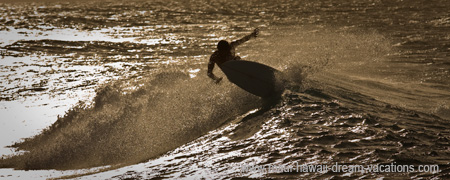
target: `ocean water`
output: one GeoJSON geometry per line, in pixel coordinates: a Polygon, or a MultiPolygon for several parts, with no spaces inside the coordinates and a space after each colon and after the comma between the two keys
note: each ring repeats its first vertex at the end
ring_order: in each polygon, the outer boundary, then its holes
{"type": "MultiPolygon", "coordinates": [[[[374,0],[352,1],[330,0],[314,1],[276,0],[254,1],[153,1],[117,1],[13,2],[0,4],[0,87],[1,139],[0,178],[10,179],[25,178],[41,179],[58,177],[88,179],[236,179],[240,178],[271,179],[373,179],[383,178],[446,179],[450,177],[450,3],[443,0],[429,1],[374,0]],[[236,51],[243,59],[263,63],[282,71],[285,89],[280,99],[267,108],[263,100],[244,91],[227,81],[215,85],[206,75],[207,63],[219,40],[236,40],[252,32],[255,27],[260,29],[261,35],[238,47],[236,51]],[[295,165],[351,165],[374,166],[391,165],[396,167],[413,166],[416,171],[420,165],[438,166],[438,171],[428,172],[411,171],[407,172],[348,172],[328,170],[319,172],[279,171],[265,170],[257,167],[287,167],[295,165]]],[[[224,76],[218,68],[213,72],[219,76],[224,76]]]]}

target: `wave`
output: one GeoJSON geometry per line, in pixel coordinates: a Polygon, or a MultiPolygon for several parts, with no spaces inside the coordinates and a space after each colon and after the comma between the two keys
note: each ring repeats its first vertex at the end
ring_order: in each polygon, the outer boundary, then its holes
{"type": "MultiPolygon", "coordinates": [[[[323,90],[311,88],[301,92],[286,91],[282,96],[283,100],[273,108],[256,116],[251,116],[254,111],[250,111],[223,127],[209,132],[205,135],[147,162],[134,165],[103,173],[95,174],[95,177],[123,179],[129,178],[140,179],[166,178],[171,179],[178,178],[197,179],[201,178],[214,179],[241,178],[282,178],[289,179],[301,177],[311,179],[323,177],[350,177],[354,178],[363,177],[377,178],[384,177],[445,177],[447,173],[426,174],[406,173],[400,174],[351,172],[347,173],[326,172],[322,173],[288,172],[259,173],[258,171],[242,171],[244,166],[289,166],[315,164],[356,164],[360,165],[381,164],[399,164],[403,165],[438,164],[444,173],[448,168],[445,147],[447,143],[448,133],[445,128],[449,123],[436,117],[386,104],[364,95],[337,87],[325,85],[328,90],[323,90]],[[436,141],[430,144],[430,140],[436,141]]],[[[81,179],[90,179],[94,176],[88,176],[81,179]]]]}
{"type": "MultiPolygon", "coordinates": [[[[187,72],[190,66],[161,66],[158,71],[138,82],[118,82],[105,85],[97,90],[93,106],[81,102],[61,117],[50,127],[37,136],[25,140],[12,146],[27,151],[21,155],[9,157],[0,161],[0,167],[13,167],[17,169],[73,169],[115,164],[124,165],[132,164],[157,157],[166,152],[189,142],[252,110],[261,108],[264,103],[261,99],[249,94],[226,81],[217,86],[205,76],[205,68],[201,68],[199,76],[191,78],[187,72]],[[123,90],[134,86],[134,91],[123,90]]],[[[371,109],[376,95],[395,92],[395,86],[381,86],[377,73],[367,68],[385,61],[385,54],[390,52],[390,42],[375,33],[350,32],[341,31],[335,32],[324,29],[317,31],[307,27],[286,27],[271,30],[269,37],[254,43],[251,49],[245,46],[239,52],[249,54],[245,59],[258,61],[284,71],[283,77],[286,81],[287,93],[281,103],[296,103],[311,99],[307,98],[295,98],[297,93],[304,93],[309,97],[318,95],[319,99],[312,98],[311,104],[319,104],[294,113],[306,111],[310,108],[320,108],[323,100],[331,101],[337,99],[352,107],[371,109]],[[353,77],[357,75],[376,80],[374,84],[362,84],[353,77]],[[362,90],[371,88],[377,90],[363,92],[376,92],[363,94],[362,90]]],[[[271,118],[261,112],[252,116],[260,119],[246,128],[236,132],[232,139],[245,139],[262,128],[257,124],[271,118]]],[[[440,113],[447,108],[447,104],[443,104],[435,111],[440,113]]],[[[422,94],[408,94],[406,98],[417,97],[422,94]]],[[[328,102],[323,107],[334,106],[335,102],[328,102]]],[[[345,147],[349,144],[342,143],[338,146],[345,147]]],[[[405,98],[400,98],[395,102],[401,102],[405,98]]],[[[224,76],[219,71],[217,75],[224,76]]]]}

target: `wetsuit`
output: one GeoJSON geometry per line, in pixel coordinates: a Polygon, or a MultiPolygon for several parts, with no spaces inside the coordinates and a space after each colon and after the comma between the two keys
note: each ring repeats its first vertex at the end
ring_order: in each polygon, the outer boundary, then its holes
{"type": "Polygon", "coordinates": [[[207,73],[209,77],[215,80],[219,79],[213,74],[213,71],[215,64],[221,65],[223,63],[230,60],[239,60],[240,58],[239,56],[235,56],[235,48],[241,44],[249,40],[253,37],[256,37],[255,32],[251,34],[246,36],[238,40],[234,41],[230,43],[230,47],[231,47],[229,51],[224,51],[216,50],[211,56],[208,65],[208,69],[207,73]]]}

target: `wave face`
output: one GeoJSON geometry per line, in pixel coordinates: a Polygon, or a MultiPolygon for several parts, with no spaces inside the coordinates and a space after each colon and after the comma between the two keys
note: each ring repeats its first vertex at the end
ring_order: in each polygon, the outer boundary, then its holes
{"type": "MultiPolygon", "coordinates": [[[[240,178],[308,178],[312,179],[339,178],[445,178],[449,176],[450,94],[448,15],[441,11],[450,6],[446,0],[439,3],[388,1],[303,1],[285,0],[276,2],[268,1],[185,2],[171,1],[132,2],[40,3],[27,3],[1,4],[8,19],[0,19],[1,48],[4,59],[1,63],[2,91],[1,102],[28,102],[27,98],[47,98],[48,103],[38,105],[50,110],[62,108],[54,105],[64,101],[56,98],[81,100],[78,104],[66,105],[67,111],[56,118],[41,133],[12,145],[23,152],[2,158],[0,166],[21,169],[73,169],[112,165],[121,168],[83,177],[87,179],[98,178],[202,178],[213,179],[240,178]],[[220,39],[234,40],[247,34],[255,27],[261,27],[261,36],[236,49],[242,59],[260,62],[281,70],[285,89],[279,100],[269,102],[251,95],[225,80],[220,84],[215,84],[206,77],[207,60],[220,39]],[[439,164],[441,173],[346,173],[242,172],[242,165],[288,166],[295,164],[387,164],[410,165],[439,164]],[[90,91],[93,98],[85,98],[75,94],[90,91]]],[[[225,76],[216,68],[216,75],[225,76]]]]}
{"type": "MultiPolygon", "coordinates": [[[[117,170],[96,174],[95,177],[100,177],[118,179],[133,178],[140,179],[165,178],[178,178],[195,179],[199,178],[224,179],[231,177],[248,178],[279,178],[288,179],[305,178],[309,179],[324,178],[356,178],[363,177],[368,178],[391,177],[403,178],[408,177],[434,177],[443,178],[448,175],[444,173],[431,174],[427,173],[404,173],[392,172],[388,173],[334,172],[328,171],[319,173],[294,171],[286,172],[273,170],[269,172],[268,167],[293,167],[305,165],[325,165],[332,167],[335,163],[349,165],[361,165],[368,166],[372,164],[385,165],[413,165],[418,166],[422,164],[439,164],[442,171],[448,170],[447,159],[448,152],[445,147],[448,143],[448,131],[443,127],[449,125],[447,121],[438,120],[433,116],[390,106],[360,94],[347,91],[335,90],[352,96],[351,101],[347,97],[343,100],[327,94],[323,91],[310,89],[302,93],[284,93],[283,102],[272,109],[242,122],[242,118],[249,117],[244,115],[236,118],[234,123],[210,132],[206,135],[148,162],[121,168],[117,170]],[[266,171],[255,169],[246,172],[253,166],[266,166],[266,171]]],[[[95,176],[86,176],[85,180],[95,176]]]]}

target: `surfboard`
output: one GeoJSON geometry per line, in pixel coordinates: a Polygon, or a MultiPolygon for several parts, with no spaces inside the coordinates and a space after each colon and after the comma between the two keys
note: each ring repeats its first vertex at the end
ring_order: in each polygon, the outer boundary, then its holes
{"type": "Polygon", "coordinates": [[[269,97],[274,95],[276,89],[275,78],[275,73],[279,71],[267,65],[251,61],[241,60],[232,60],[226,62],[219,65],[220,69],[224,72],[229,81],[235,84],[239,87],[254,95],[262,97],[269,97]]]}

